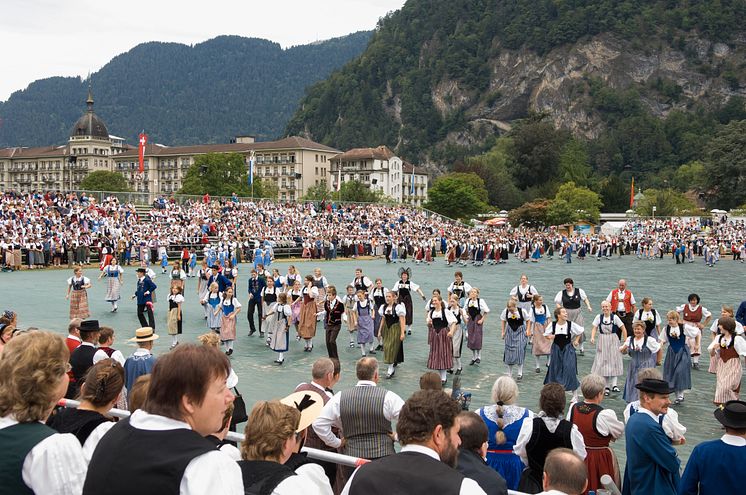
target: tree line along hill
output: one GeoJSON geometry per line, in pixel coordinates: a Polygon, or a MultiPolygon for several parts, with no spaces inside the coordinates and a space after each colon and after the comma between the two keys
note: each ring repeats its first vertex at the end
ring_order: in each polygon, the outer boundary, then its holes
{"type": "Polygon", "coordinates": [[[428,166],[434,178],[445,172],[474,173],[484,181],[488,195],[484,204],[508,210],[528,202],[556,198],[562,184],[571,181],[600,195],[601,211],[623,211],[628,208],[631,178],[652,197],[668,201],[667,211],[683,211],[708,203],[725,209],[746,204],[744,181],[746,146],[743,139],[746,89],[746,0],[699,2],[668,0],[408,0],[402,9],[381,19],[365,52],[310,88],[287,127],[286,134],[299,134],[340,149],[386,144],[407,160],[428,166]]]}
{"type": "Polygon", "coordinates": [[[222,36],[191,46],[175,43],[150,42],[139,45],[113,59],[87,80],[74,77],[54,77],[33,82],[24,90],[14,92],[6,102],[0,102],[0,146],[41,146],[66,142],[72,127],[84,109],[88,84],[92,85],[96,102],[95,111],[105,122],[111,134],[125,137],[129,143],[136,143],[138,133],[144,129],[152,141],[172,145],[227,142],[229,138],[242,134],[253,134],[261,141],[279,137],[302,97],[306,87],[325,78],[333,71],[360,54],[370,40],[372,32],[358,32],[344,37],[283,49],[276,43],[260,39],[231,36],[222,36]]]}

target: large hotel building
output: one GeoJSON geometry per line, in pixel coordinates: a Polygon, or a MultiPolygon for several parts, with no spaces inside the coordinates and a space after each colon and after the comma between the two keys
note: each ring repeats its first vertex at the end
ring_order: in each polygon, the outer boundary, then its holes
{"type": "Polygon", "coordinates": [[[256,142],[251,136],[238,136],[232,143],[183,146],[146,145],[144,156],[144,173],[138,178],[138,148],[124,143],[124,139],[109,134],[106,124],[93,112],[94,101],[89,89],[86,111],[74,125],[67,144],[32,148],[20,147],[0,148],[0,187],[4,190],[28,191],[37,190],[78,190],[81,182],[89,172],[101,170],[120,172],[127,179],[131,191],[167,195],[178,192],[188,169],[199,155],[210,153],[239,153],[245,157],[247,165],[252,152],[255,158],[255,176],[274,182],[278,189],[278,200],[299,200],[311,186],[326,184],[330,187],[337,187],[339,164],[333,171],[331,162],[342,164],[344,171],[366,172],[374,167],[376,180],[369,180],[369,174],[355,173],[344,174],[342,180],[360,180],[374,188],[382,189],[385,194],[397,201],[421,205],[427,198],[427,175],[424,170],[405,163],[386,148],[371,149],[371,161],[365,160],[358,149],[346,153],[301,137],[293,136],[266,142],[256,142]],[[385,168],[373,156],[385,156],[385,168]],[[417,187],[410,187],[413,179],[417,187]]]}

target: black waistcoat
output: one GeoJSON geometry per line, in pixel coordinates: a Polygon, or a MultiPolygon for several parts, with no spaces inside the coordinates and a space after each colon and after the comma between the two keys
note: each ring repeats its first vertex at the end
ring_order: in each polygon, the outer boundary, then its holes
{"type": "Polygon", "coordinates": [[[368,464],[363,465],[355,474],[351,484],[350,495],[450,495],[458,495],[464,478],[462,474],[440,461],[421,453],[413,452],[404,452],[384,457],[368,464]]]}

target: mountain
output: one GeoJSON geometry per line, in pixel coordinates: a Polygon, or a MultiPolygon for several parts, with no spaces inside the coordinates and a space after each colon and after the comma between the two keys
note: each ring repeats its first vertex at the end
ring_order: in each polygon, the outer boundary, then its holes
{"type": "Polygon", "coordinates": [[[127,138],[130,143],[137,142],[136,135],[144,128],[152,141],[173,145],[224,142],[235,135],[250,134],[261,140],[271,139],[281,135],[288,120],[292,115],[307,86],[325,78],[333,71],[360,54],[370,40],[371,32],[358,32],[345,37],[284,49],[279,44],[260,39],[223,36],[192,46],[174,43],[151,42],[142,44],[114,58],[85,82],[77,78],[54,77],[33,82],[24,90],[13,93],[7,101],[0,104],[0,146],[37,146],[66,142],[72,126],[84,110],[88,83],[92,84],[96,112],[105,122],[111,134],[127,138]]]}
{"type": "Polygon", "coordinates": [[[286,129],[286,134],[299,134],[340,149],[386,144],[408,160],[425,162],[440,170],[468,155],[490,148],[496,135],[515,128],[515,124],[538,118],[588,144],[597,171],[655,171],[668,164],[679,164],[698,155],[699,149],[686,148],[705,130],[730,120],[746,118],[743,99],[746,95],[746,0],[718,0],[707,2],[654,0],[408,0],[401,10],[382,18],[364,54],[309,89],[286,129]],[[679,134],[670,134],[668,122],[675,117],[679,134]],[[684,130],[691,139],[679,140],[684,130]]]}

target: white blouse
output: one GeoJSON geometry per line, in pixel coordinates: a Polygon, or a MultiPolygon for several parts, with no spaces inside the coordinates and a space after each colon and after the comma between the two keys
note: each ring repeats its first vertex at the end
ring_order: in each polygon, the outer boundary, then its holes
{"type": "MultiPolygon", "coordinates": [[[[523,317],[524,321],[529,321],[529,317],[526,311],[520,308],[516,308],[516,311],[511,311],[510,316],[514,319],[518,319],[519,314],[523,317]]],[[[501,321],[507,321],[509,316],[508,313],[508,308],[505,308],[502,312],[500,317],[501,321]]]]}
{"type": "Polygon", "coordinates": [[[568,327],[569,325],[571,335],[574,336],[582,335],[584,332],[584,327],[570,321],[566,321],[565,323],[561,325],[557,323],[554,333],[552,332],[553,326],[556,322],[548,323],[546,327],[544,332],[544,336],[559,335],[568,335],[568,327]]]}
{"type": "Polygon", "coordinates": [[[449,326],[457,323],[456,317],[454,315],[449,309],[443,307],[442,312],[434,309],[434,310],[429,311],[427,316],[430,321],[437,319],[442,319],[442,316],[444,316],[447,322],[448,327],[449,326]]]}
{"type": "MultiPolygon", "coordinates": [[[[406,308],[403,303],[402,305],[401,303],[395,305],[395,311],[396,315],[402,317],[402,316],[406,316],[406,308]]],[[[386,313],[387,308],[388,310],[388,305],[384,305],[379,308],[379,314],[383,317],[386,313]]]]}
{"type": "MultiPolygon", "coordinates": [[[[738,335],[734,337],[735,340],[733,346],[739,356],[746,356],[746,339],[738,335]]],[[[711,351],[720,348],[721,341],[727,348],[731,343],[731,338],[719,337],[713,340],[707,348],[711,351]]]]}
{"type": "Polygon", "coordinates": [[[645,338],[645,337],[637,339],[633,335],[626,340],[624,344],[621,348],[625,348],[629,351],[630,350],[642,351],[643,345],[653,353],[657,353],[660,349],[661,345],[657,340],[651,337],[645,338]]]}
{"type": "Polygon", "coordinates": [[[465,311],[466,309],[468,314],[468,308],[475,307],[479,307],[480,313],[485,314],[490,312],[490,310],[486,303],[484,299],[479,298],[477,299],[467,299],[464,305],[465,311]]]}

